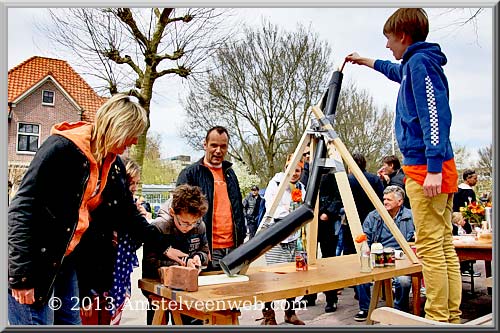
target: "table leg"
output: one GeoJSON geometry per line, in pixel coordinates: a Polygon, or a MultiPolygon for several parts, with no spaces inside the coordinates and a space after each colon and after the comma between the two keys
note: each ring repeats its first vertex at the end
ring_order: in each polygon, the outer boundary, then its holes
{"type": "Polygon", "coordinates": [[[371,319],[371,314],[376,307],[377,307],[380,296],[380,293],[382,286],[383,281],[375,281],[371,297],[369,309],[368,314],[368,316],[366,320],[366,324],[371,325],[374,323],[371,319]]]}
{"type": "Polygon", "coordinates": [[[172,315],[172,320],[174,325],[183,325],[182,319],[181,316],[181,312],[177,310],[173,310],[171,311],[172,315]]]}
{"type": "Polygon", "coordinates": [[[166,313],[164,309],[161,308],[163,307],[159,307],[155,310],[154,315],[152,322],[152,325],[166,325],[166,313]]]}
{"type": "Polygon", "coordinates": [[[421,273],[417,273],[419,274],[412,275],[412,285],[413,305],[413,314],[417,316],[421,315],[420,311],[421,307],[421,299],[420,295],[421,283],[421,273]]]}
{"type": "MultiPolygon", "coordinates": [[[[486,278],[491,277],[491,261],[487,260],[485,260],[485,272],[486,278]]],[[[487,287],[487,291],[488,295],[491,295],[492,293],[492,289],[491,287],[487,287]]]]}
{"type": "Polygon", "coordinates": [[[384,280],[385,294],[385,296],[386,306],[391,307],[393,307],[394,306],[392,288],[392,279],[386,279],[388,280],[384,280]]]}

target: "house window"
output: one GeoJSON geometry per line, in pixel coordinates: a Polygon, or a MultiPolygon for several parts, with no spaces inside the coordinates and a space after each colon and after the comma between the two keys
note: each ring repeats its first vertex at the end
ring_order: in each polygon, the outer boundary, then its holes
{"type": "Polygon", "coordinates": [[[54,91],[42,90],[42,105],[54,105],[54,97],[55,95],[54,91]]]}
{"type": "Polygon", "coordinates": [[[17,151],[20,153],[34,153],[38,150],[39,144],[40,132],[39,125],[34,124],[20,123],[18,124],[17,145],[17,151]]]}

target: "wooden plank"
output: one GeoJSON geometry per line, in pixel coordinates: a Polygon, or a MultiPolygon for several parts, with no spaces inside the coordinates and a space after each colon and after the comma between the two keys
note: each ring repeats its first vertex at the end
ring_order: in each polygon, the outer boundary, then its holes
{"type": "MultiPolygon", "coordinates": [[[[317,258],[317,242],[318,224],[319,202],[319,191],[318,195],[314,209],[314,216],[306,225],[306,233],[307,231],[306,240],[307,240],[306,249],[308,256],[308,264],[313,266],[316,262],[317,258]]],[[[310,156],[309,161],[314,161],[314,155],[318,141],[319,140],[312,135],[309,135],[310,144],[309,146],[310,152],[310,156]]],[[[312,167],[311,162],[309,166],[311,172],[312,167]]]]}
{"type": "MultiPolygon", "coordinates": [[[[406,240],[398,228],[380,200],[364,175],[341,140],[339,138],[335,138],[332,142],[336,149],[348,166],[350,170],[356,178],[385,223],[408,258],[414,263],[418,263],[419,261],[415,254],[411,249],[406,240]]],[[[318,107],[314,106],[311,109],[317,119],[321,119],[325,116],[323,113],[318,107]]],[[[330,123],[326,126],[324,126],[326,130],[334,130],[330,123]]],[[[353,238],[358,235],[353,233],[353,238]]],[[[340,190],[340,183],[339,188],[340,190]]]]}
{"type": "Polygon", "coordinates": [[[429,326],[433,325],[444,326],[450,325],[451,324],[431,320],[420,317],[398,310],[388,307],[379,307],[381,308],[374,309],[370,316],[370,319],[383,325],[401,325],[424,326],[429,326]]]}
{"type": "Polygon", "coordinates": [[[493,318],[492,313],[490,313],[488,314],[473,320],[463,323],[466,325],[492,325],[493,323],[493,318]]]}
{"type": "Polygon", "coordinates": [[[356,252],[359,256],[360,252],[361,243],[355,242],[355,238],[359,235],[363,233],[363,231],[361,223],[349,183],[347,174],[344,172],[335,172],[335,178],[337,182],[342,201],[344,206],[345,213],[349,223],[348,223],[356,250],[356,252]]]}
{"type": "Polygon", "coordinates": [[[370,273],[359,273],[359,257],[354,254],[336,257],[318,259],[316,265],[317,269],[312,269],[308,271],[294,271],[295,263],[288,263],[271,265],[277,267],[293,267],[290,272],[281,274],[260,271],[261,267],[251,267],[248,271],[249,281],[229,284],[206,286],[201,286],[197,292],[174,291],[160,284],[158,280],[146,279],[139,280],[139,287],[144,290],[175,301],[182,304],[189,304],[196,301],[203,309],[203,304],[217,302],[217,308],[221,310],[230,309],[234,307],[235,302],[249,302],[254,303],[258,300],[263,302],[321,292],[327,290],[339,289],[379,280],[389,279],[396,276],[413,274],[421,272],[422,268],[421,264],[413,264],[407,259],[397,260],[395,267],[376,268],[370,273]]]}
{"type": "Polygon", "coordinates": [[[319,193],[315,204],[314,211],[314,216],[306,225],[306,232],[307,232],[306,236],[307,240],[306,249],[308,256],[308,265],[310,266],[316,264],[317,258],[317,243],[318,245],[317,238],[318,229],[319,209],[319,193]]]}
{"type": "Polygon", "coordinates": [[[463,324],[454,324],[430,320],[388,307],[379,307],[381,308],[374,309],[371,315],[370,319],[384,325],[397,325],[401,326],[405,325],[416,326],[452,326],[456,327],[461,326],[468,326],[489,325],[493,325],[493,318],[491,313],[476,319],[467,322],[463,324]]]}

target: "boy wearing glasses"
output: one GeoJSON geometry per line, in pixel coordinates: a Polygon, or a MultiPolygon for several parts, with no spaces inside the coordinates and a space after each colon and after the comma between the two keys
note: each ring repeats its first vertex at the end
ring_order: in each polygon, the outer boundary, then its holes
{"type": "MultiPolygon", "coordinates": [[[[158,269],[163,266],[179,265],[201,269],[203,266],[207,266],[209,259],[209,248],[206,233],[206,228],[202,218],[206,213],[208,209],[208,203],[206,198],[199,187],[184,184],[179,186],[173,191],[170,199],[162,205],[158,213],[158,217],[153,220],[152,224],[161,231],[164,236],[167,243],[171,245],[166,252],[167,256],[163,253],[157,252],[155,248],[149,244],[144,243],[144,253],[142,263],[142,278],[159,278],[158,269]]],[[[147,320],[149,326],[152,322],[154,311],[148,309],[147,320]]]]}

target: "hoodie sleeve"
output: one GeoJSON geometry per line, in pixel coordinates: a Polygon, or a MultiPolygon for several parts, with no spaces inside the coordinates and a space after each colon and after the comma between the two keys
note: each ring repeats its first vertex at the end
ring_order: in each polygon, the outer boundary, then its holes
{"type": "Polygon", "coordinates": [[[425,147],[425,153],[427,161],[427,171],[437,173],[442,172],[442,166],[450,133],[451,121],[451,112],[449,104],[447,84],[443,80],[440,74],[432,64],[425,58],[419,57],[418,61],[411,61],[408,63],[411,76],[411,82],[413,90],[413,95],[420,124],[422,130],[425,147]]]}
{"type": "Polygon", "coordinates": [[[383,74],[389,79],[398,83],[401,83],[402,75],[402,69],[400,64],[393,63],[389,61],[376,60],[374,63],[374,69],[379,72],[383,74]]]}

